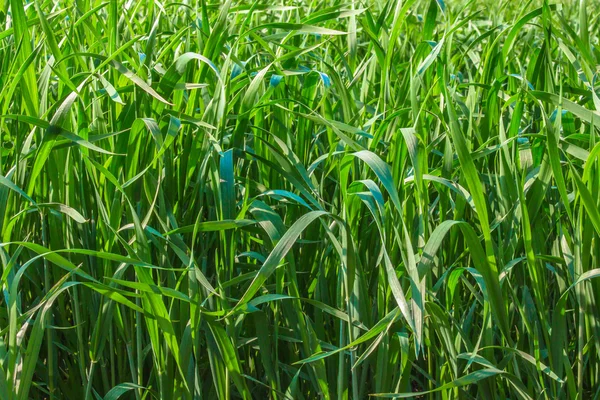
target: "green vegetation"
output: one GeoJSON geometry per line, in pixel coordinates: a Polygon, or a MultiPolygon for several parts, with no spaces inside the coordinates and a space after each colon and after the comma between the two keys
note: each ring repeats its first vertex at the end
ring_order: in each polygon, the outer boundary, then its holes
{"type": "Polygon", "coordinates": [[[600,279],[600,152],[600,11],[596,0],[550,4],[546,1],[374,0],[225,1],[219,4],[198,0],[0,0],[0,227],[0,399],[366,399],[370,396],[448,399],[596,399],[600,392],[600,279]]]}

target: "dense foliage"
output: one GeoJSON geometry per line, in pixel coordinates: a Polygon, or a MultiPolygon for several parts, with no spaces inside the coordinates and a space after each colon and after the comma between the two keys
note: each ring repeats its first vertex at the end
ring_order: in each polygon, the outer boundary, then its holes
{"type": "Polygon", "coordinates": [[[444,399],[590,399],[598,397],[600,385],[600,254],[600,85],[599,12],[597,0],[550,3],[546,1],[378,0],[205,1],[201,0],[0,0],[0,227],[0,399],[364,399],[374,395],[392,398],[416,396],[444,399]]]}

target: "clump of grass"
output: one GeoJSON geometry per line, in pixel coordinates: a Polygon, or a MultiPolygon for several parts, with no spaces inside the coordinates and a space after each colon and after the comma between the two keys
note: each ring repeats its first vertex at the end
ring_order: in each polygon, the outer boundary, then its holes
{"type": "Polygon", "coordinates": [[[37,0],[0,2],[0,133],[0,263],[0,399],[363,399],[373,395],[386,398],[589,399],[598,397],[600,384],[600,280],[599,142],[600,104],[598,80],[600,19],[593,2],[414,0],[256,2],[37,0]]]}

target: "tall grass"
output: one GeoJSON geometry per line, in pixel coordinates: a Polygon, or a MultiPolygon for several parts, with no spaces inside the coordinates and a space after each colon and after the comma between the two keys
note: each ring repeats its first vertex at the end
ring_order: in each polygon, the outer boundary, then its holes
{"type": "Polygon", "coordinates": [[[172,0],[0,0],[0,126],[2,138],[0,165],[1,286],[0,309],[0,399],[364,399],[370,396],[451,399],[593,399],[600,394],[600,246],[600,92],[598,87],[600,11],[596,0],[550,4],[546,1],[378,0],[236,1],[172,0]]]}

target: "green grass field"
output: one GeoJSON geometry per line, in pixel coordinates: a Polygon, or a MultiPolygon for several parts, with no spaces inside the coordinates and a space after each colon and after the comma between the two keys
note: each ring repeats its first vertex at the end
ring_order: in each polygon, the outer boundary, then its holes
{"type": "Polygon", "coordinates": [[[477,399],[596,399],[600,397],[600,137],[600,3],[596,0],[559,1],[535,0],[255,0],[0,0],[0,399],[136,400],[149,399],[357,399],[380,398],[477,399]]]}

